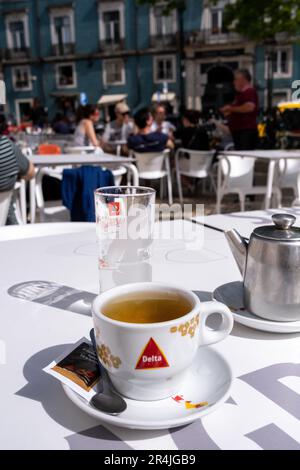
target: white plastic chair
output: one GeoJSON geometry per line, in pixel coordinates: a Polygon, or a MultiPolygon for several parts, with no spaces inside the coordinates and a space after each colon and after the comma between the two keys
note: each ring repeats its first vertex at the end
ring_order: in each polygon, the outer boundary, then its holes
{"type": "Polygon", "coordinates": [[[6,223],[7,218],[11,200],[12,195],[12,191],[6,191],[4,192],[0,192],[0,226],[4,226],[6,223]]]}
{"type": "Polygon", "coordinates": [[[294,200],[292,205],[299,205],[300,201],[300,160],[296,159],[280,159],[278,167],[278,185],[280,189],[288,188],[293,190],[294,194],[294,200]]]}
{"type": "MultiPolygon", "coordinates": [[[[221,213],[221,204],[223,197],[227,194],[238,194],[242,212],[245,211],[245,199],[247,195],[253,195],[266,194],[266,186],[253,186],[255,158],[250,157],[230,156],[220,156],[218,164],[218,172],[217,195],[216,212],[221,213]]],[[[281,200],[279,188],[274,188],[273,191],[276,195],[279,201],[281,200]]]]}
{"type": "Polygon", "coordinates": [[[214,153],[213,151],[198,151],[181,148],[179,148],[176,153],[175,158],[175,168],[177,180],[180,203],[183,204],[183,197],[182,188],[181,175],[197,179],[204,179],[209,177],[212,183],[213,187],[215,187],[211,172],[211,170],[214,153]]]}
{"type": "Polygon", "coordinates": [[[173,204],[172,181],[169,154],[170,156],[170,150],[166,150],[162,152],[141,153],[133,152],[134,157],[135,157],[140,179],[149,180],[161,180],[161,192],[160,196],[163,200],[164,186],[164,179],[167,178],[168,198],[170,206],[173,204]]]}
{"type": "Polygon", "coordinates": [[[27,211],[26,188],[26,184],[25,180],[21,180],[21,181],[15,183],[14,190],[13,189],[14,199],[14,209],[16,218],[19,225],[23,225],[27,224],[27,211]]]}

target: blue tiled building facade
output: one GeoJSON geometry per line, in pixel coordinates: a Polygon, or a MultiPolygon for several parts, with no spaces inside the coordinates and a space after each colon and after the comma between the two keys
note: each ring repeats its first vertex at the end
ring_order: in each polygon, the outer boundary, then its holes
{"type": "MultiPolygon", "coordinates": [[[[253,73],[263,107],[266,101],[266,54],[264,48],[248,41],[235,34],[225,32],[223,25],[223,10],[227,0],[222,0],[213,6],[204,0],[187,0],[182,19],[184,34],[179,34],[179,12],[175,11],[168,16],[162,15],[162,5],[153,8],[146,5],[140,6],[133,0],[21,0],[17,1],[0,1],[0,23],[1,73],[7,85],[7,111],[20,120],[31,104],[33,97],[38,97],[48,109],[51,118],[61,105],[61,100],[67,98],[78,104],[80,93],[85,93],[89,102],[96,103],[102,97],[102,102],[109,104],[110,95],[127,95],[126,99],[132,109],[151,103],[154,94],[166,89],[176,97],[175,107],[180,104],[199,109],[221,105],[232,96],[232,71],[240,67],[247,67],[253,73]]],[[[299,55],[299,45],[284,42],[276,44],[274,56],[274,102],[290,98],[292,81],[300,77],[299,64],[296,59],[299,55]]]]}

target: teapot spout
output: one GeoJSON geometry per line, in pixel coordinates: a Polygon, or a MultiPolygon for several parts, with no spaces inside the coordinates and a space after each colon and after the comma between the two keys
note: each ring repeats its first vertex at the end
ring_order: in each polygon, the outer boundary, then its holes
{"type": "Polygon", "coordinates": [[[248,247],[248,242],[242,237],[239,234],[235,229],[233,229],[225,232],[225,236],[227,240],[233,255],[240,271],[242,277],[244,277],[246,264],[247,255],[248,247]]]}

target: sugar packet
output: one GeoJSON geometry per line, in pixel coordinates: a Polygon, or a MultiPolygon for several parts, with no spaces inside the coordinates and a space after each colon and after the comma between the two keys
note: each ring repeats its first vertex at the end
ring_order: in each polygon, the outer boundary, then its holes
{"type": "Polygon", "coordinates": [[[69,347],[69,348],[55,360],[43,369],[47,373],[53,376],[61,382],[69,387],[81,396],[88,400],[90,400],[97,392],[97,386],[100,380],[100,372],[95,351],[91,342],[84,337],[69,347]]]}

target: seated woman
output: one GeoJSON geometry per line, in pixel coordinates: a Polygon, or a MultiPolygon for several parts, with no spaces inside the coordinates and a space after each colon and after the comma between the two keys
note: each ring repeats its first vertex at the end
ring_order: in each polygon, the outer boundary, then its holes
{"type": "Polygon", "coordinates": [[[78,111],[77,122],[77,126],[75,130],[74,137],[74,146],[79,147],[94,146],[92,147],[101,148],[101,143],[97,136],[94,128],[95,124],[99,121],[100,115],[99,108],[95,105],[88,105],[84,106],[81,106],[78,111]]]}

